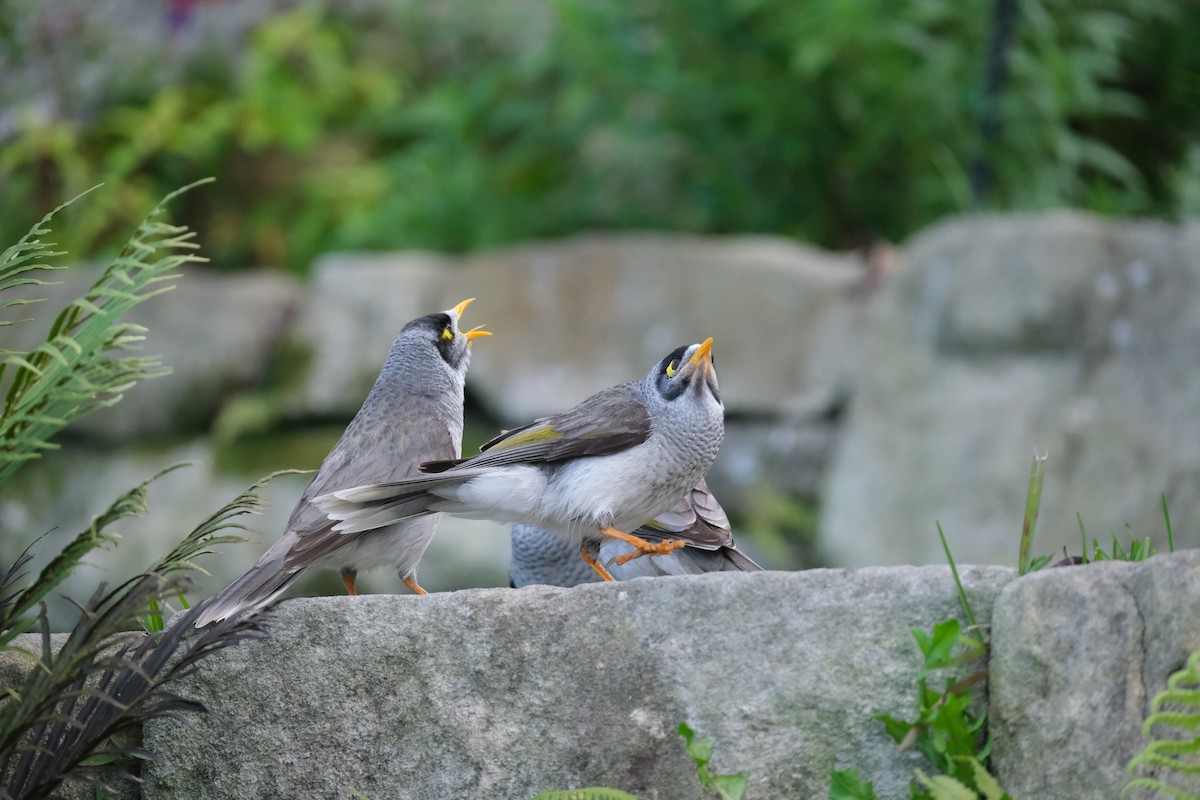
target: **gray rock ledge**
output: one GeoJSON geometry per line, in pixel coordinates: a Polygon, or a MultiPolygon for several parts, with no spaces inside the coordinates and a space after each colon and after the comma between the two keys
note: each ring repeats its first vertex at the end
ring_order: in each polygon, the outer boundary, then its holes
{"type": "MultiPolygon", "coordinates": [[[[858,766],[882,796],[903,794],[919,755],[899,752],[871,713],[910,714],[920,656],[909,631],[960,613],[954,583],[945,566],[711,575],[558,588],[486,589],[424,596],[369,596],[292,600],[281,605],[269,639],[222,652],[188,680],[181,693],[209,702],[222,716],[183,727],[172,721],[156,721],[145,730],[145,745],[165,758],[165,766],[147,770],[144,798],[332,798],[356,789],[373,799],[478,798],[526,800],[542,789],[602,785],[629,791],[643,800],[695,799],[700,787],[675,729],[682,720],[715,743],[714,772],[748,772],[751,798],[825,797],[831,767],[858,766]]],[[[994,599],[1015,574],[1004,568],[966,567],[963,576],[976,613],[986,622],[994,599]]]]}

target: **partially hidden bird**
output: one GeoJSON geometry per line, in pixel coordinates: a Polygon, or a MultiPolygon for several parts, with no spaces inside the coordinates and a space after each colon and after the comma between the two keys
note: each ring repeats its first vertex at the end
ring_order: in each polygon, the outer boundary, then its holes
{"type": "Polygon", "coordinates": [[[264,606],[278,596],[310,566],[339,569],[348,594],[356,594],[357,570],[391,564],[412,592],[425,593],[416,580],[416,568],[435,531],[440,515],[407,519],[349,535],[333,530],[333,523],[312,503],[315,496],[372,481],[392,481],[419,475],[419,464],[428,460],[458,458],[461,454],[465,378],[470,362],[472,340],[492,334],[479,328],[463,331],[458,324],[472,297],[442,312],[423,316],[407,323],[393,341],[386,362],[359,411],[327,456],[291,514],[283,535],[246,572],[208,600],[196,623],[197,627],[224,619],[236,610],[264,606]]]}
{"type": "MultiPolygon", "coordinates": [[[[664,555],[633,560],[623,564],[615,564],[616,558],[633,551],[629,545],[619,540],[608,538],[601,543],[596,557],[615,579],[624,581],[637,577],[654,577],[698,574],[720,571],[756,572],[763,569],[736,546],[726,514],[704,480],[666,512],[631,533],[652,542],[674,537],[685,542],[684,547],[664,555]]],[[[599,580],[599,575],[586,564],[566,540],[544,529],[525,524],[513,524],[511,533],[510,583],[515,588],[536,584],[566,587],[599,580]]]]}
{"type": "Polygon", "coordinates": [[[652,541],[628,533],[667,511],[708,472],[724,437],[723,412],[710,339],[677,349],[658,362],[643,379],[604,389],[571,409],[506,432],[485,444],[480,453],[468,459],[424,463],[421,476],[332,490],[312,501],[335,522],[334,530],[351,536],[423,514],[442,512],[463,517],[534,525],[566,538],[603,579],[614,579],[595,557],[596,545],[607,536],[627,542],[634,550],[616,558],[619,564],[643,555],[664,555],[686,544],[677,538],[652,541]]]}

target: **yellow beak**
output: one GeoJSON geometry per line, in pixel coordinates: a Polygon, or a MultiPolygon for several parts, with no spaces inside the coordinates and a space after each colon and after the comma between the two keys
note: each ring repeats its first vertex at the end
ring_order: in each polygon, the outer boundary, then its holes
{"type": "Polygon", "coordinates": [[[689,365],[696,366],[710,354],[713,342],[712,337],[709,337],[698,347],[689,360],[689,365]]]}
{"type": "Polygon", "coordinates": [[[465,310],[476,298],[468,298],[455,305],[452,310],[455,311],[460,318],[465,310]]]}
{"type": "Polygon", "coordinates": [[[468,331],[464,332],[464,336],[470,341],[476,338],[492,336],[492,332],[480,329],[483,327],[482,326],[478,326],[468,331]]]}

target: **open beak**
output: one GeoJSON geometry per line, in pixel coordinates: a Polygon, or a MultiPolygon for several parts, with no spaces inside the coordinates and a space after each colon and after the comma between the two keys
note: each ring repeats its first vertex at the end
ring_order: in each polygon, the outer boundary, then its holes
{"type": "Polygon", "coordinates": [[[698,347],[689,360],[689,364],[694,367],[698,366],[702,361],[709,357],[713,342],[712,337],[709,337],[698,347]]]}
{"type": "MultiPolygon", "coordinates": [[[[482,330],[482,326],[478,326],[462,333],[470,343],[474,339],[494,335],[489,331],[482,330]]],[[[460,320],[465,309],[476,299],[472,297],[464,300],[454,306],[451,310],[454,312],[460,320]]]]}

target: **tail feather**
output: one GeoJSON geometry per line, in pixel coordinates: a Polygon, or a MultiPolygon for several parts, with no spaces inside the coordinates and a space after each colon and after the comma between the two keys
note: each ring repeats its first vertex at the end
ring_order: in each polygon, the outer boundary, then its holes
{"type": "Polygon", "coordinates": [[[382,528],[410,518],[434,512],[430,509],[430,503],[442,499],[423,492],[416,495],[411,494],[395,500],[383,499],[367,503],[344,501],[328,494],[315,500],[325,514],[337,523],[332,527],[334,531],[343,534],[354,534],[382,528]]]}
{"type": "Polygon", "coordinates": [[[765,569],[739,549],[732,548],[723,548],[722,553],[726,559],[730,562],[730,566],[724,568],[745,572],[763,571],[765,569]]]}
{"type": "Polygon", "coordinates": [[[365,503],[391,499],[397,499],[410,495],[420,494],[438,486],[460,483],[486,473],[486,469],[466,469],[449,472],[420,475],[398,481],[362,485],[333,491],[317,497],[313,501],[320,507],[323,501],[328,502],[332,498],[350,503],[365,503]]]}
{"type": "Polygon", "coordinates": [[[426,475],[390,483],[372,484],[335,491],[315,497],[312,501],[328,518],[337,522],[333,529],[340,533],[356,533],[375,529],[417,516],[439,510],[431,508],[431,504],[440,502],[445,499],[434,494],[433,489],[462,483],[481,474],[481,470],[464,470],[451,473],[426,475]]]}
{"type": "Polygon", "coordinates": [[[256,563],[242,575],[217,593],[203,602],[195,622],[197,628],[221,621],[239,610],[264,607],[274,600],[288,588],[300,574],[301,570],[284,570],[284,558],[294,542],[294,535],[285,535],[263,554],[256,563]]]}

